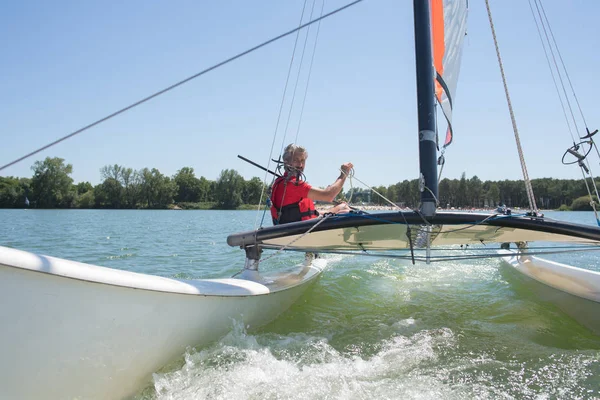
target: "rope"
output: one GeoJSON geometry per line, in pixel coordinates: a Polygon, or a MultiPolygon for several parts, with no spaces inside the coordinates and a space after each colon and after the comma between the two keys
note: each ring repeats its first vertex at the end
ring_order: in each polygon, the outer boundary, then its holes
{"type": "Polygon", "coordinates": [[[440,205],[439,204],[438,198],[436,196],[431,190],[431,189],[426,186],[424,186],[424,190],[425,188],[431,195],[434,198],[436,206],[440,205]]]}
{"type": "Polygon", "coordinates": [[[354,171],[352,168],[352,177],[355,179],[364,186],[379,196],[383,199],[393,207],[401,210],[401,207],[400,207],[380,193],[373,188],[354,176],[354,171]]]}
{"type": "MultiPolygon", "coordinates": [[[[394,208],[401,210],[399,206],[384,196],[373,188],[354,176],[354,168],[352,168],[350,176],[354,178],[364,186],[379,196],[387,202],[394,208]]],[[[411,256],[413,265],[415,264],[415,260],[413,250],[413,245],[410,226],[407,221],[403,213],[400,214],[404,220],[407,229],[406,233],[411,251],[411,256]]],[[[425,218],[421,216],[425,222],[426,225],[430,224],[425,218]]],[[[421,215],[419,211],[415,210],[419,215],[421,215]]],[[[341,168],[342,173],[345,173],[341,168]]]]}
{"type": "Polygon", "coordinates": [[[346,201],[349,205],[351,202],[351,198],[352,200],[354,188],[352,183],[352,179],[354,176],[354,168],[350,168],[352,169],[347,173],[341,168],[340,167],[339,171],[349,179],[350,189],[350,195],[346,201]]]}
{"type": "Polygon", "coordinates": [[[316,19],[308,22],[296,28],[275,37],[212,66],[202,71],[172,85],[115,112],[65,136],[56,140],[13,161],[0,167],[0,171],[53,146],[61,142],[87,130],[148,101],[180,86],[200,76],[261,48],[265,46],[281,39],[308,26],[320,21],[363,1],[364,0],[355,0],[316,19]]]}
{"type": "Polygon", "coordinates": [[[520,141],[517,127],[508,89],[505,75],[496,35],[489,4],[489,0],[485,0],[489,20],[499,65],[510,115],[521,165],[527,193],[531,210],[537,214],[538,211],[532,187],[528,174],[520,141]]]}
{"type": "Polygon", "coordinates": [[[322,223],[333,215],[334,214],[326,214],[323,218],[304,233],[287,244],[279,248],[276,252],[269,256],[263,259],[259,260],[259,264],[270,259],[274,257],[282,251],[286,249],[294,243],[309,234],[317,227],[322,223]]]}
{"type": "MultiPolygon", "coordinates": [[[[340,168],[341,172],[345,174],[351,178],[354,178],[363,185],[386,201],[394,208],[401,209],[400,207],[390,200],[378,192],[372,187],[363,182],[359,179],[354,176],[354,169],[353,167],[348,175],[340,168]]],[[[411,251],[412,263],[415,264],[415,260],[413,250],[413,245],[410,226],[407,221],[403,213],[400,213],[407,227],[406,233],[411,251]]],[[[418,210],[413,210],[422,217],[426,225],[429,225],[429,222],[422,216],[418,210]]]]}
{"type": "MultiPolygon", "coordinates": [[[[446,148],[442,148],[440,155],[438,158],[438,165],[440,165],[440,170],[438,176],[438,185],[440,184],[443,170],[445,165],[445,159],[444,155],[446,148]]],[[[437,123],[436,125],[436,130],[437,128],[437,123]]]]}

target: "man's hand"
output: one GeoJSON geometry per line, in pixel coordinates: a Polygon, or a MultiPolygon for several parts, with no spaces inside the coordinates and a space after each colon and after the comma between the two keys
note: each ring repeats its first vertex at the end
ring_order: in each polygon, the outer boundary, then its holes
{"type": "Polygon", "coordinates": [[[353,167],[353,164],[349,162],[344,164],[340,167],[340,168],[346,177],[349,174],[353,167]]]}

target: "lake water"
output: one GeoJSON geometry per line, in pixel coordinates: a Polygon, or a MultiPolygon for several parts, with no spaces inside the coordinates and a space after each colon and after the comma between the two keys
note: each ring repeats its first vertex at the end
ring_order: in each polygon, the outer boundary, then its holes
{"type": "MultiPolygon", "coordinates": [[[[231,332],[221,340],[206,347],[190,349],[178,362],[155,374],[153,385],[139,392],[137,399],[399,399],[525,398],[529,399],[600,398],[600,338],[554,305],[536,296],[534,286],[496,259],[411,265],[410,261],[349,256],[326,256],[330,262],[318,283],[277,320],[258,330],[248,332],[232,323],[231,332]]],[[[0,210],[0,245],[120,269],[172,277],[199,278],[232,276],[244,266],[244,251],[226,245],[227,234],[254,228],[256,211],[114,211],[92,210],[0,210]]],[[[588,252],[556,257],[572,264],[600,271],[599,252],[588,252]]],[[[548,213],[549,217],[594,225],[593,213],[548,213]]],[[[274,269],[288,265],[302,255],[288,253],[265,262],[265,268],[274,269]]]]}

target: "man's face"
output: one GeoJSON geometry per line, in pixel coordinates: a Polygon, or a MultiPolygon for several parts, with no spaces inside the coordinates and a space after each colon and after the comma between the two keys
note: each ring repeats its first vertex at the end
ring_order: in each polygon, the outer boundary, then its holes
{"type": "Polygon", "coordinates": [[[297,151],[293,154],[290,165],[296,169],[301,172],[303,172],[305,166],[307,155],[305,152],[301,152],[297,151]]]}

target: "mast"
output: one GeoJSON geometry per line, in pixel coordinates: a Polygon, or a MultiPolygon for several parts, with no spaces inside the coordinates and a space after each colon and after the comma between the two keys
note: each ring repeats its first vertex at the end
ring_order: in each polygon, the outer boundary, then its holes
{"type": "Polygon", "coordinates": [[[435,215],[438,192],[437,171],[437,153],[435,97],[435,75],[433,61],[430,4],[430,0],[413,0],[414,14],[415,45],[417,90],[419,145],[419,161],[421,196],[420,212],[427,217],[435,215]]]}

